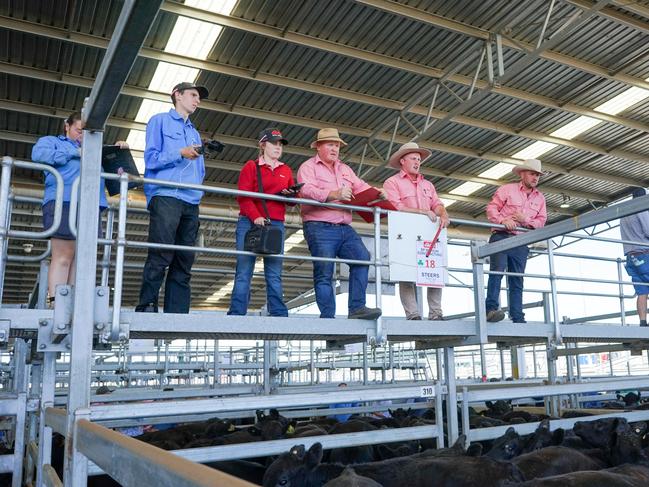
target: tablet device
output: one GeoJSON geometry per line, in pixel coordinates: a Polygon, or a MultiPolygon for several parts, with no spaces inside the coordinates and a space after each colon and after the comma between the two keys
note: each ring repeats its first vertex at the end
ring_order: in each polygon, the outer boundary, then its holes
{"type": "MultiPolygon", "coordinates": [[[[102,167],[104,172],[108,173],[119,174],[120,167],[123,171],[136,176],[140,176],[139,172],[129,149],[123,149],[115,145],[107,145],[102,147],[102,167]]],[[[105,185],[110,197],[119,194],[119,180],[106,180],[105,185]]],[[[128,188],[132,189],[140,186],[140,183],[134,182],[128,182],[128,188]]]]}

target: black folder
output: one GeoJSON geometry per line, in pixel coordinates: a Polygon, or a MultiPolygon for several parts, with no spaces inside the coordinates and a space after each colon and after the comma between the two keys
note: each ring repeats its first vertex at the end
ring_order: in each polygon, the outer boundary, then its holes
{"type": "MultiPolygon", "coordinates": [[[[140,176],[139,172],[129,149],[123,149],[115,145],[107,145],[102,147],[102,167],[104,172],[118,174],[120,168],[125,172],[135,176],[140,176]]],[[[106,180],[105,185],[110,197],[119,194],[119,180],[106,180]]],[[[135,182],[129,182],[128,188],[132,189],[140,186],[142,184],[135,182]]]]}

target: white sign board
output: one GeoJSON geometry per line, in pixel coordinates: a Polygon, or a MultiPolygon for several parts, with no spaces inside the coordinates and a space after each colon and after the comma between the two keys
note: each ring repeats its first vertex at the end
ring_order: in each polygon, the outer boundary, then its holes
{"type": "MultiPolygon", "coordinates": [[[[431,253],[430,258],[435,260],[435,268],[444,270],[440,274],[441,283],[437,284],[424,284],[424,280],[419,277],[419,270],[417,250],[427,242],[431,242],[435,235],[438,227],[438,223],[434,223],[425,215],[402,212],[390,212],[388,218],[389,264],[389,279],[393,282],[403,281],[417,283],[421,281],[421,285],[437,285],[442,286],[446,281],[447,274],[446,269],[447,265],[447,233],[445,228],[441,230],[438,241],[431,253]]],[[[425,270],[426,263],[423,264],[425,270]]]]}
{"type": "Polygon", "coordinates": [[[418,286],[443,287],[446,282],[445,252],[440,247],[438,240],[431,250],[430,248],[433,243],[432,240],[416,241],[416,262],[417,270],[416,283],[418,286]]]}

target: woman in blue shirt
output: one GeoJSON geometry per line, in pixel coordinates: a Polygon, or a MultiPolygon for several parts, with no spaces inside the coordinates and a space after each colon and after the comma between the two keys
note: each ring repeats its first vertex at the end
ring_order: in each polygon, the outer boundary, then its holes
{"type": "MultiPolygon", "coordinates": [[[[53,166],[61,174],[64,184],[63,207],[61,223],[58,229],[51,237],[52,256],[48,276],[48,291],[50,303],[54,300],[56,285],[61,284],[73,284],[75,277],[75,238],[72,234],[69,227],[69,205],[72,186],[73,182],[80,173],[81,144],[83,135],[83,124],[80,112],[74,112],[64,122],[64,135],[41,137],[34,146],[32,152],[32,158],[34,162],[44,163],[53,166]]],[[[45,180],[45,188],[42,212],[44,229],[51,228],[53,221],[56,188],[56,181],[52,173],[47,173],[45,180]]],[[[108,206],[102,181],[100,197],[100,208],[104,209],[108,206]]],[[[128,148],[126,142],[119,142],[115,143],[124,148],[128,148]]]]}

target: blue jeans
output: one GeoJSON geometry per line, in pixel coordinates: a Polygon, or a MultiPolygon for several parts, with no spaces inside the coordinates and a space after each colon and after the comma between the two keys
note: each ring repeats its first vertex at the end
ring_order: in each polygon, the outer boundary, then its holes
{"type": "Polygon", "coordinates": [[[635,254],[627,254],[625,267],[628,274],[631,277],[634,284],[634,288],[636,295],[640,296],[649,294],[649,286],[642,284],[637,284],[635,283],[649,282],[649,253],[639,253],[635,254]]]}
{"type": "MultiPolygon", "coordinates": [[[[304,233],[311,255],[317,257],[338,258],[370,261],[370,255],[359,236],[350,225],[341,224],[337,225],[324,222],[305,222],[304,227],[304,233]]],[[[334,268],[334,262],[313,262],[313,271],[316,300],[320,313],[320,318],[334,318],[336,309],[334,284],[333,280],[334,268]]],[[[348,309],[350,313],[366,305],[366,290],[368,282],[368,266],[358,265],[350,265],[348,309]]]]}
{"type": "MultiPolygon", "coordinates": [[[[152,302],[157,309],[159,290],[168,267],[165,284],[164,313],[189,313],[191,294],[190,282],[191,270],[195,256],[195,252],[150,248],[144,268],[138,308],[145,306],[152,302]]],[[[195,245],[199,226],[199,207],[172,197],[156,196],[150,200],[148,207],[150,218],[148,242],[191,246],[195,245]]]]}
{"type": "MultiPolygon", "coordinates": [[[[502,272],[505,271],[519,273],[524,273],[528,256],[529,250],[527,246],[521,246],[491,256],[490,270],[502,272]]],[[[522,303],[523,283],[523,277],[515,276],[507,276],[508,290],[509,316],[513,320],[523,320],[524,316],[522,303]]],[[[486,311],[488,312],[499,308],[500,287],[503,276],[490,274],[488,278],[486,305],[486,311]]],[[[489,242],[496,242],[512,236],[511,234],[500,232],[496,232],[491,235],[489,242]]]]}
{"type": "MultiPolygon", "coordinates": [[[[227,315],[246,315],[250,298],[251,281],[256,260],[256,256],[238,255],[230,308],[227,315]]],[[[283,293],[281,276],[283,259],[269,256],[263,257],[264,265],[264,275],[266,283],[267,299],[267,307],[270,316],[288,316],[288,310],[283,301],[283,293]]],[[[248,217],[240,216],[237,223],[236,232],[236,250],[243,250],[246,233],[252,228],[253,224],[248,217]]],[[[280,228],[282,232],[282,243],[284,239],[284,225],[282,221],[271,220],[271,225],[280,228]]]]}

